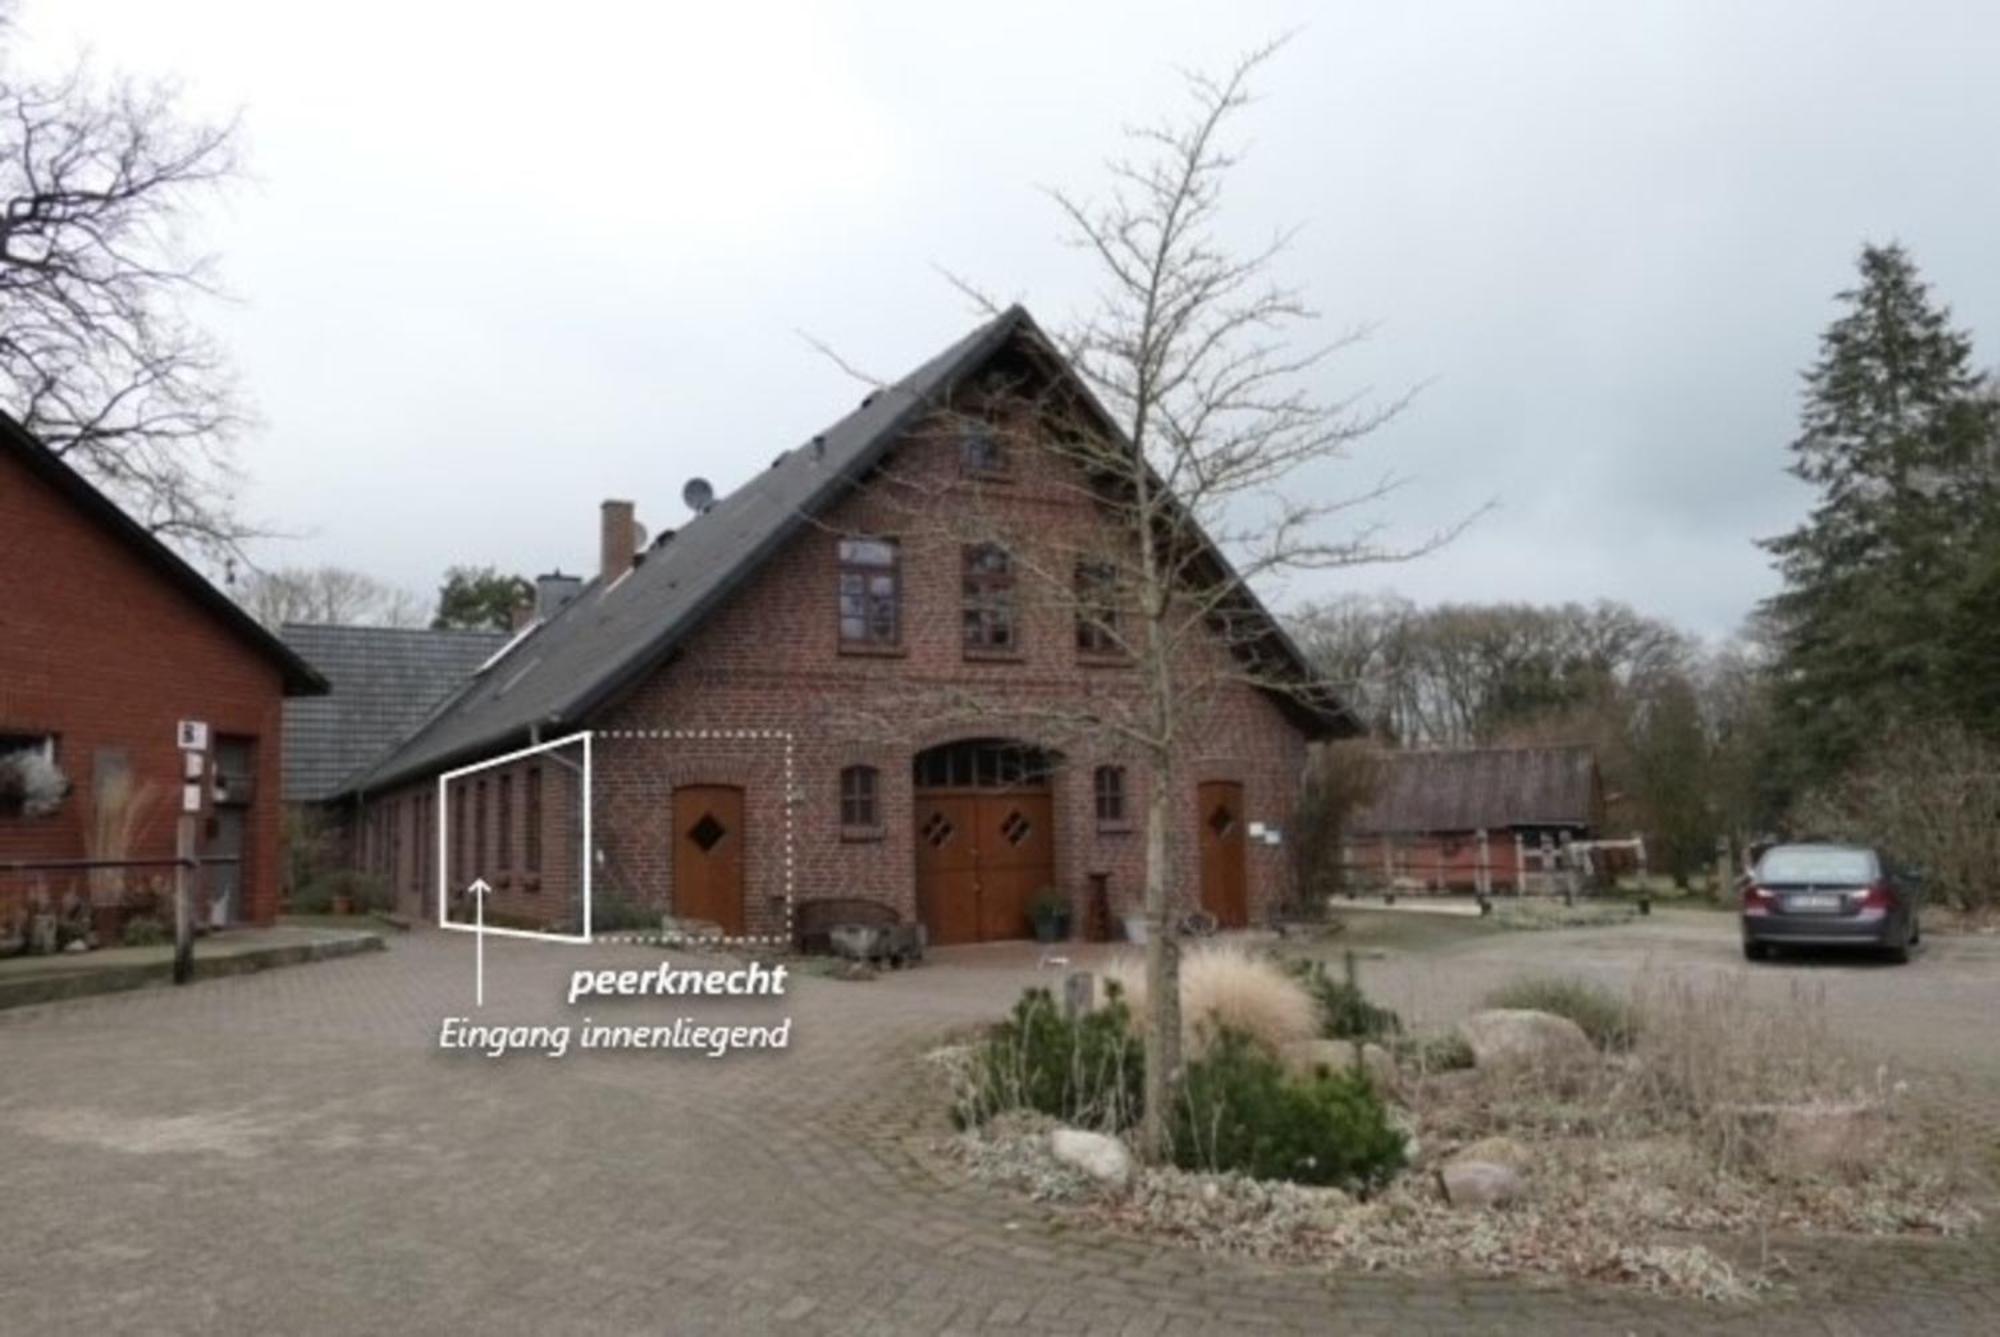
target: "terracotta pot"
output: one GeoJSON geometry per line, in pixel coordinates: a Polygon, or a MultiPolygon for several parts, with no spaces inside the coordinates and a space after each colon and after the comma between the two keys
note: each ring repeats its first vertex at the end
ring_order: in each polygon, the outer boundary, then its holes
{"type": "Polygon", "coordinates": [[[339,915],[350,915],[353,909],[351,898],[343,895],[336,895],[332,901],[332,913],[339,915]]]}

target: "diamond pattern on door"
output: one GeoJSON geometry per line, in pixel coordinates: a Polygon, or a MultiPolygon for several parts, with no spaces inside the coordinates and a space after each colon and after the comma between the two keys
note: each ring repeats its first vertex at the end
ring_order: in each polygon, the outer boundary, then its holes
{"type": "Polygon", "coordinates": [[[928,821],[924,823],[918,834],[933,848],[941,848],[955,835],[955,828],[940,810],[932,813],[928,821]]]}
{"type": "Polygon", "coordinates": [[[1028,819],[1018,809],[1009,813],[1000,826],[1001,833],[1010,845],[1019,845],[1032,832],[1032,826],[1028,819]]]}
{"type": "Polygon", "coordinates": [[[703,853],[709,853],[727,834],[727,828],[715,819],[714,814],[705,813],[701,818],[688,832],[688,836],[703,853]]]}
{"type": "Polygon", "coordinates": [[[1227,835],[1234,823],[1234,816],[1227,807],[1218,805],[1208,818],[1208,825],[1217,837],[1223,837],[1227,835]]]}

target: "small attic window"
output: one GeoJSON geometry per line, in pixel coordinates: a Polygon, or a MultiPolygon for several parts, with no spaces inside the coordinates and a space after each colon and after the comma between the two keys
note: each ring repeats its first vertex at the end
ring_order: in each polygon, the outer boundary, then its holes
{"type": "Polygon", "coordinates": [[[966,476],[984,478],[1004,478],[1011,475],[1011,462],[1010,453],[998,434],[989,424],[975,423],[962,427],[959,438],[959,452],[962,471],[966,476]]]}

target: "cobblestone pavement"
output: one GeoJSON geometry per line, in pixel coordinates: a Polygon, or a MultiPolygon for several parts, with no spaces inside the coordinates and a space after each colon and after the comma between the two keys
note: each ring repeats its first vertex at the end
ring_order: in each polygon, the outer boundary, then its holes
{"type": "MultiPolygon", "coordinates": [[[[1570,1332],[1991,1333],[2000,1310],[2000,1254],[1991,1242],[1848,1245],[1815,1253],[1797,1297],[1735,1311],[1588,1288],[1288,1269],[1062,1230],[1032,1206],[937,1175],[919,1145],[942,1128],[920,1085],[918,1054],[942,1029],[997,1014],[1038,971],[1030,948],[961,949],[928,968],[861,984],[802,978],[789,999],[713,1007],[628,1001],[565,1009],[560,996],[569,967],[655,964],[660,949],[489,942],[486,1022],[657,1021],[681,1012],[796,1020],[793,1052],[710,1059],[629,1054],[487,1060],[436,1052],[441,1017],[472,1013],[472,942],[432,931],[397,939],[387,953],[241,978],[23,1010],[0,1018],[0,1333],[453,1333],[508,1334],[1338,1331],[1344,1333],[1570,1332]]],[[[1921,1070],[1955,1072],[1984,1136],[2000,1126],[2000,941],[1942,940],[1909,969],[1808,965],[1753,972],[1753,992],[1780,1006],[1802,980],[1869,1042],[1893,1048],[1921,1070]]],[[[1499,935],[1366,960],[1369,986],[1410,1012],[1449,1011],[1519,969],[1552,963],[1614,977],[1657,968],[1737,970],[1729,921],[1686,915],[1615,931],[1499,935]]]]}

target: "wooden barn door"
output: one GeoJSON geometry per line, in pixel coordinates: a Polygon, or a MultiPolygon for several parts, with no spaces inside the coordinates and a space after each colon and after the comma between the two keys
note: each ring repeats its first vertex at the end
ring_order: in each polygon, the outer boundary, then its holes
{"type": "Polygon", "coordinates": [[[979,911],[979,937],[984,941],[1025,938],[1033,935],[1030,911],[1035,894],[1053,881],[1052,798],[1046,793],[981,795],[977,800],[979,911]]]}
{"type": "Polygon", "coordinates": [[[1225,928],[1240,928],[1248,926],[1246,859],[1247,846],[1242,813],[1242,785],[1234,781],[1203,782],[1198,788],[1202,906],[1225,928]]]}
{"type": "Polygon", "coordinates": [[[954,745],[961,764],[955,770],[941,760],[944,782],[925,788],[920,775],[914,807],[918,915],[934,943],[945,945],[1032,937],[1031,907],[1036,894],[1054,881],[1053,801],[1045,777],[1005,772],[993,751],[954,745]]]}
{"type": "Polygon", "coordinates": [[[673,900],[675,917],[715,924],[731,937],[745,934],[743,851],[745,847],[743,790],[728,786],[686,786],[674,790],[673,900]]]}
{"type": "Polygon", "coordinates": [[[917,905],[920,922],[927,926],[931,942],[942,945],[975,942],[981,938],[978,896],[979,872],[977,854],[978,799],[971,795],[919,795],[916,802],[917,905]]]}

